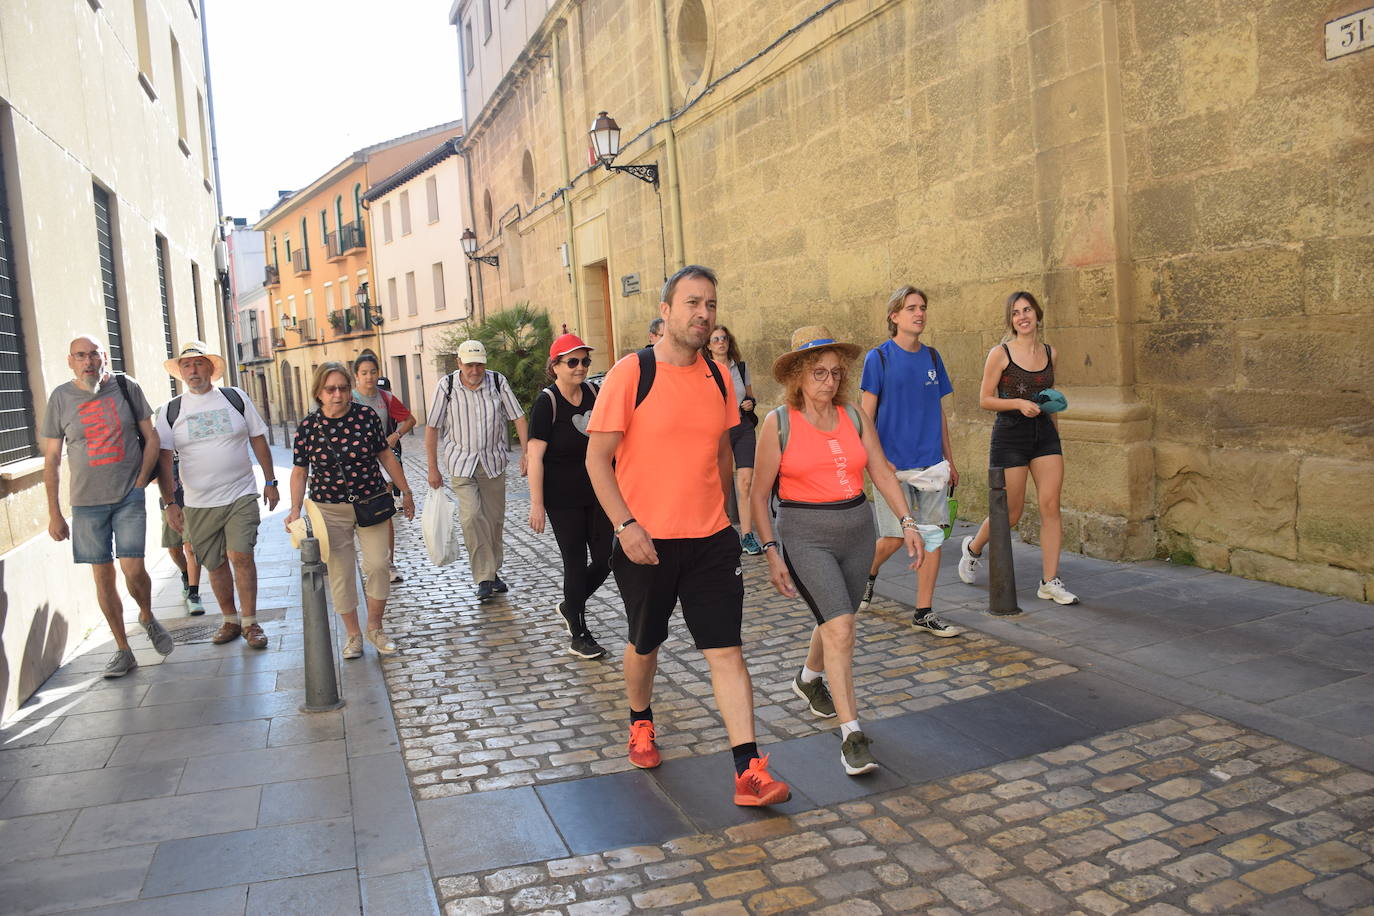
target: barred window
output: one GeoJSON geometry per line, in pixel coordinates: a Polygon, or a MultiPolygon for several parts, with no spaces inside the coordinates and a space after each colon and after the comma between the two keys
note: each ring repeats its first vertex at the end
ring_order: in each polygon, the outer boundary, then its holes
{"type": "Polygon", "coordinates": [[[125,372],[121,306],[118,294],[113,227],[109,192],[97,185],[93,185],[93,192],[99,261],[100,265],[107,337],[107,350],[112,371],[125,372]]]}
{"type": "Polygon", "coordinates": [[[28,381],[26,354],[21,324],[20,307],[14,275],[14,263],[4,175],[4,160],[0,157],[0,464],[9,463],[38,455],[34,433],[37,422],[28,381]]]}

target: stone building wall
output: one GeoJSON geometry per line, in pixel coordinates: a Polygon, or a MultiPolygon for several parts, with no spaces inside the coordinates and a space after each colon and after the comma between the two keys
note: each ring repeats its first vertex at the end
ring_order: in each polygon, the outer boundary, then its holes
{"type": "Polygon", "coordinates": [[[499,270],[481,269],[488,311],[526,298],[600,347],[608,346],[599,270],[609,282],[614,353],[641,345],[663,275],[685,261],[709,264],[720,273],[720,318],[738,334],[764,403],[779,397],[765,370],[798,325],[824,322],[838,335],[870,346],[884,339],[884,300],[907,281],[931,293],[929,342],[941,350],[956,387],[947,403],[967,514],[981,513],[990,416],[976,407],[983,362],[1001,336],[1005,295],[1021,287],[1040,294],[1071,410],[1064,415],[1066,546],[1098,556],[1137,558],[1162,555],[1363,598],[1374,579],[1370,516],[1371,333],[1354,315],[1368,301],[1371,228],[1370,101],[1374,51],[1327,63],[1321,48],[1323,22],[1351,10],[1296,2],[997,0],[957,4],[896,0],[666,1],[667,63],[661,69],[652,4],[565,0],[553,9],[482,112],[473,112],[466,140],[479,222],[489,193],[493,223],[477,233],[502,258],[499,270]],[[659,191],[629,177],[587,168],[587,127],[601,108],[618,120],[626,145],[617,164],[656,162],[664,179],[659,191]],[[620,277],[638,273],[641,293],[622,296],[620,277]],[[675,115],[661,125],[665,92],[675,115]]]}

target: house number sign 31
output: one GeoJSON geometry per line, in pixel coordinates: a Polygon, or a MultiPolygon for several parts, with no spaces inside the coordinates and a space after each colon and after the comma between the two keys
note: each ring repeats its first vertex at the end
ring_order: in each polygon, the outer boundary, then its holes
{"type": "Polygon", "coordinates": [[[1325,28],[1325,56],[1328,61],[1353,53],[1374,47],[1374,6],[1367,9],[1327,22],[1325,28]]]}

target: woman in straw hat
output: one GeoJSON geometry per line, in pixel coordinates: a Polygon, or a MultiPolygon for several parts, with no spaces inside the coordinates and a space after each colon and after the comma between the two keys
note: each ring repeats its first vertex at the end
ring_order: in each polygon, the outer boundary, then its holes
{"type": "Polygon", "coordinates": [[[284,523],[289,527],[300,516],[308,479],[311,498],[325,521],[330,548],[328,574],[335,610],[343,620],[347,634],[341,655],[347,660],[362,656],[364,635],[359,623],[356,584],[358,565],[354,544],[355,533],[362,547],[362,566],[367,613],[366,637],[381,656],[399,651],[382,627],[390,587],[389,564],[390,520],[364,527],[358,525],[353,503],[390,490],[379,469],[384,466],[393,483],[402,490],[404,516],[414,518],[414,501],[401,464],[387,446],[381,423],[372,409],[353,400],[354,377],[344,364],[332,361],[321,364],[314,373],[311,391],[319,408],[303,419],[295,435],[290,508],[284,523]]]}
{"type": "Polygon", "coordinates": [[[864,469],[900,522],[913,570],[926,558],[922,540],[896,478],[885,457],[875,429],[848,400],[845,386],[852,362],[862,350],[855,344],[837,342],[823,326],[799,328],[792,337],[793,349],[774,361],[773,375],[786,391],[785,403],[767,416],[759,433],[753,494],[754,521],[763,539],[772,583],[783,596],[801,595],[816,618],[806,662],[791,686],[816,716],[841,718],[841,761],[847,774],[857,775],[877,769],[868,740],[859,726],[852,676],[854,614],[862,598],[875,538],[873,517],[863,490],[864,469]],[[774,540],[767,502],[776,480],[780,505],[777,519],[780,542],[774,540]]]}

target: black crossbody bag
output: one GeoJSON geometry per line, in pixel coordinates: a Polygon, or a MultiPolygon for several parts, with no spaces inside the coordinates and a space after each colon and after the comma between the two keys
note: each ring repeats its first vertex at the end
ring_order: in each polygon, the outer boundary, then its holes
{"type": "Polygon", "coordinates": [[[353,492],[338,453],[330,447],[328,441],[321,436],[324,450],[330,454],[348,492],[348,499],[354,510],[356,524],[360,527],[371,527],[389,520],[397,511],[395,500],[389,489],[385,488],[374,494],[359,499],[353,492]]]}

